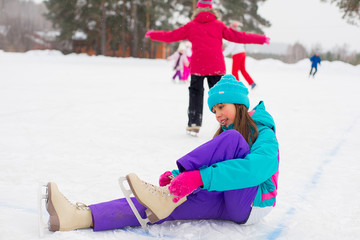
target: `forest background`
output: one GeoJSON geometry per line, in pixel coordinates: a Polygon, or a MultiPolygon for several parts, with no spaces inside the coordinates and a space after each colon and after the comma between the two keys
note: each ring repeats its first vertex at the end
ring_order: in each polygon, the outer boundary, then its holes
{"type": "MultiPolygon", "coordinates": [[[[149,30],[171,30],[187,23],[191,18],[195,8],[197,0],[48,0],[38,3],[26,0],[0,0],[0,49],[10,52],[23,52],[35,49],[54,49],[59,50],[66,54],[75,52],[75,44],[81,44],[82,48],[89,49],[96,55],[118,56],[123,57],[129,56],[141,58],[155,58],[162,43],[151,41],[143,36],[149,30]]],[[[240,22],[242,31],[264,34],[264,30],[272,24],[258,14],[258,9],[266,0],[214,0],[214,8],[218,10],[221,19],[226,25],[235,20],[240,22]]],[[[308,50],[299,42],[288,46],[286,51],[281,53],[248,52],[248,55],[257,59],[272,58],[288,63],[294,63],[310,56],[316,51],[320,51],[323,60],[334,61],[341,61],[356,65],[360,64],[360,52],[349,52],[346,46],[338,47],[323,52],[320,43],[308,50]]],[[[336,4],[349,24],[359,24],[360,20],[359,7],[359,0],[322,0],[322,1],[336,4]]],[[[178,43],[171,43],[166,46],[171,49],[170,53],[176,50],[178,43]]]]}

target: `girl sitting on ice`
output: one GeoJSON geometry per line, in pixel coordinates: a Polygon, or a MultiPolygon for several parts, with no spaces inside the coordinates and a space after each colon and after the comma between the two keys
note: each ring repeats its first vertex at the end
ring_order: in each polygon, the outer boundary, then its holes
{"type": "MultiPolygon", "coordinates": [[[[131,198],[142,218],[147,216],[151,222],[157,224],[167,221],[181,220],[208,219],[228,220],[241,224],[250,224],[258,222],[274,207],[276,202],[278,171],[279,165],[278,144],[275,134],[275,125],[272,117],[265,109],[264,103],[260,102],[252,111],[248,112],[249,104],[248,89],[232,75],[226,75],[209,91],[208,104],[220,126],[213,138],[176,161],[178,169],[171,172],[167,171],[160,176],[158,187],[140,180],[134,173],[127,175],[128,182],[136,198],[131,198]]],[[[140,225],[125,198],[87,206],[83,204],[72,205],[58,189],[56,183],[48,183],[48,191],[47,208],[50,215],[49,226],[50,231],[62,231],[93,227],[94,231],[113,229],[140,225]]]]}

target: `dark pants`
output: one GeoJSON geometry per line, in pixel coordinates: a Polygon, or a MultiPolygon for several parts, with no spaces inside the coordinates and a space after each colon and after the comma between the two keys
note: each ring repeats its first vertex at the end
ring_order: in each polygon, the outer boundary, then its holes
{"type": "MultiPolygon", "coordinates": [[[[245,223],[251,211],[253,202],[258,190],[258,186],[246,188],[226,191],[209,191],[199,188],[191,194],[187,196],[187,200],[173,211],[170,216],[156,223],[161,223],[165,221],[202,219],[209,219],[228,220],[240,223],[245,223]]],[[[195,149],[178,160],[177,164],[180,171],[191,170],[196,170],[202,167],[207,166],[230,159],[244,158],[249,152],[249,146],[241,134],[235,130],[228,130],[195,149]]],[[[89,206],[92,213],[94,231],[98,231],[112,229],[121,228],[129,226],[141,226],[130,208],[125,198],[121,198],[113,201],[95,204],[89,206]]],[[[136,198],[131,198],[143,219],[146,216],[145,211],[146,208],[137,201],[136,198]]]]}
{"type": "Polygon", "coordinates": [[[315,75],[317,71],[317,67],[312,66],[309,74],[310,75],[316,76],[315,75]],[[312,74],[313,69],[315,69],[314,73],[312,74]]]}
{"type": "Polygon", "coordinates": [[[196,125],[197,126],[201,126],[202,124],[203,104],[204,86],[203,88],[204,79],[207,78],[209,89],[211,88],[221,79],[222,75],[200,76],[191,74],[191,81],[189,89],[189,96],[188,119],[188,126],[196,125]]]}

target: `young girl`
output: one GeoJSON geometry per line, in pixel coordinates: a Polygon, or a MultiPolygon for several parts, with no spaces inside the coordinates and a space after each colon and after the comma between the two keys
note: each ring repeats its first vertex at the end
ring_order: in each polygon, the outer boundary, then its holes
{"type": "MultiPolygon", "coordinates": [[[[228,42],[228,43],[223,53],[225,57],[226,56],[230,54],[232,55],[232,73],[239,82],[239,75],[239,70],[243,76],[252,89],[256,86],[256,84],[246,70],[245,66],[246,56],[245,45],[232,42],[228,42]]],[[[240,29],[239,28],[239,22],[235,21],[229,26],[233,29],[236,30],[240,29]]]]}
{"type": "MultiPolygon", "coordinates": [[[[128,182],[135,196],[132,200],[143,219],[147,215],[150,221],[158,224],[166,221],[200,219],[209,219],[228,220],[241,224],[250,224],[260,221],[276,204],[278,169],[279,165],[278,144],[275,134],[275,125],[272,117],[265,109],[262,101],[249,113],[248,89],[232,75],[226,75],[209,91],[208,106],[215,116],[220,125],[213,139],[195,149],[181,158],[177,162],[178,170],[168,171],[160,176],[159,183],[160,187],[152,185],[141,180],[134,174],[127,175],[128,182]]],[[[141,226],[124,198],[88,206],[81,204],[72,205],[59,191],[55,183],[48,183],[48,193],[47,208],[50,215],[49,226],[50,231],[62,231],[93,227],[94,231],[113,229],[131,226],[141,226]]]]}
{"type": "Polygon", "coordinates": [[[174,67],[175,73],[172,78],[175,82],[175,80],[177,76],[180,81],[183,81],[183,76],[184,68],[189,66],[189,62],[185,51],[186,51],[186,47],[184,43],[180,43],[177,51],[167,58],[167,60],[175,60],[174,67]]]}

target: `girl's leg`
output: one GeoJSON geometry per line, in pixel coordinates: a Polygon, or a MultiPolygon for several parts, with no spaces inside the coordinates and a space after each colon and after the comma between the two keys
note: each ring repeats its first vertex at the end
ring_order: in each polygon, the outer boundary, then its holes
{"type": "Polygon", "coordinates": [[[211,76],[207,76],[207,78],[209,89],[211,88],[221,79],[222,75],[209,75],[211,76]]]}
{"type": "MultiPolygon", "coordinates": [[[[251,211],[251,206],[257,191],[257,187],[243,189],[223,192],[210,192],[206,190],[197,190],[188,196],[186,201],[175,209],[170,216],[155,223],[159,224],[165,221],[184,220],[207,219],[228,220],[233,221],[238,223],[242,223],[246,221],[251,211]]],[[[140,226],[140,224],[133,213],[125,198],[92,205],[89,206],[92,213],[94,231],[98,231],[122,228],[129,226],[140,226]]],[[[135,198],[131,198],[133,202],[140,214],[142,218],[145,218],[145,207],[140,204],[135,198]]]]}
{"type": "Polygon", "coordinates": [[[254,83],[254,82],[250,76],[247,72],[245,68],[246,53],[244,52],[239,54],[240,60],[240,70],[245,79],[248,83],[250,85],[254,83]]]}
{"type": "Polygon", "coordinates": [[[317,67],[314,68],[315,70],[313,74],[314,77],[317,71],[317,67]]]}
{"type": "Polygon", "coordinates": [[[235,130],[227,130],[222,133],[216,137],[202,145],[198,147],[189,153],[177,160],[177,165],[180,171],[180,172],[199,169],[205,166],[209,166],[215,163],[230,159],[242,158],[249,153],[249,147],[247,142],[239,132],[235,130]]]}
{"type": "MultiPolygon", "coordinates": [[[[125,198],[115,200],[92,205],[89,205],[92,213],[93,223],[93,227],[94,231],[98,231],[114,229],[121,228],[129,226],[141,226],[127,202],[125,198]]],[[[137,201],[136,198],[131,198],[134,204],[142,218],[146,218],[145,210],[146,208],[137,201]]]]}
{"type": "Polygon", "coordinates": [[[193,124],[197,126],[201,126],[202,124],[203,102],[203,91],[204,93],[203,83],[205,76],[199,76],[191,74],[191,80],[189,90],[189,94],[188,121],[188,126],[192,126],[193,124]]]}
{"type": "Polygon", "coordinates": [[[173,211],[170,216],[165,219],[156,223],[161,223],[165,221],[184,220],[207,219],[224,220],[228,220],[243,224],[247,219],[251,211],[251,206],[257,192],[258,186],[254,187],[230,191],[221,192],[217,191],[197,190],[193,193],[187,196],[187,200],[173,211]]]}
{"type": "Polygon", "coordinates": [[[177,75],[181,81],[181,72],[178,70],[177,69],[173,77],[173,80],[177,79],[176,78],[177,75]]]}
{"type": "Polygon", "coordinates": [[[236,54],[232,56],[232,61],[233,59],[232,66],[232,75],[236,77],[235,78],[239,81],[239,77],[240,65],[239,58],[238,54],[236,54]]]}

